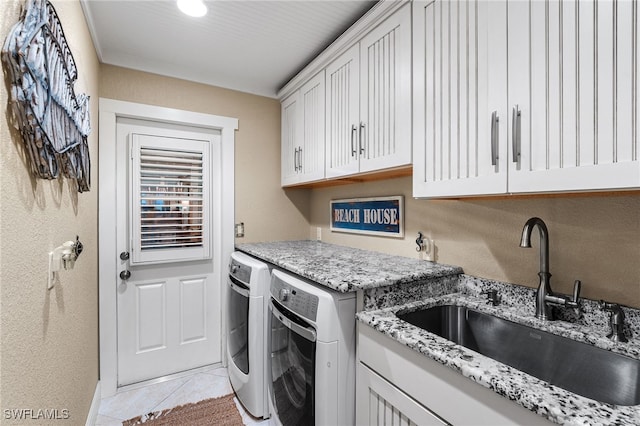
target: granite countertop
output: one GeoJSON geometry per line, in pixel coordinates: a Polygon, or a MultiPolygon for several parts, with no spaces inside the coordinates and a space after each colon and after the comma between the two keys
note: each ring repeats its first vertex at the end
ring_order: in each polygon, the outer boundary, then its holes
{"type": "Polygon", "coordinates": [[[462,273],[462,268],[422,260],[330,244],[318,241],[304,240],[302,241],[289,241],[237,244],[236,249],[246,253],[339,292],[349,292],[443,277],[462,273]]]}
{"type": "Polygon", "coordinates": [[[556,423],[574,425],[640,425],[640,406],[619,406],[603,403],[572,393],[400,320],[396,316],[397,312],[447,304],[466,306],[489,314],[596,346],[640,360],[640,310],[625,308],[628,336],[633,336],[629,343],[615,343],[604,337],[608,329],[608,316],[599,309],[597,302],[583,299],[580,316],[566,310],[560,321],[544,322],[533,316],[533,289],[464,275],[461,268],[421,260],[335,245],[317,241],[307,240],[237,244],[236,249],[334,290],[342,292],[364,291],[364,311],[357,313],[357,319],[406,346],[456,371],[485,387],[556,423]],[[503,302],[496,308],[478,296],[489,289],[497,289],[503,302]]]}
{"type": "Polygon", "coordinates": [[[640,360],[640,343],[637,339],[626,343],[615,343],[603,337],[606,332],[594,326],[589,326],[560,321],[546,322],[539,320],[521,306],[487,305],[485,300],[477,296],[458,292],[434,297],[401,305],[360,312],[356,315],[359,321],[428,357],[457,371],[466,377],[542,416],[556,423],[575,425],[640,425],[640,406],[619,406],[598,402],[562,389],[426,331],[398,319],[395,314],[401,311],[411,311],[427,307],[450,304],[465,306],[529,326],[582,341],[640,360]]]}

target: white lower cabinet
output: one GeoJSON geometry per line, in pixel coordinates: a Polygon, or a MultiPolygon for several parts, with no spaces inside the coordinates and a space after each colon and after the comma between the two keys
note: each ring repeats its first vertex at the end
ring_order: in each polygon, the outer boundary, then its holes
{"type": "Polygon", "coordinates": [[[449,425],[421,404],[365,365],[359,362],[357,374],[358,391],[357,408],[357,425],[394,425],[405,426],[422,425],[426,426],[435,425],[449,425]]]}
{"type": "Polygon", "coordinates": [[[358,322],[358,355],[359,359],[356,389],[356,425],[363,425],[470,425],[549,425],[548,420],[534,413],[482,386],[471,381],[457,372],[401,344],[366,325],[358,322]]]}

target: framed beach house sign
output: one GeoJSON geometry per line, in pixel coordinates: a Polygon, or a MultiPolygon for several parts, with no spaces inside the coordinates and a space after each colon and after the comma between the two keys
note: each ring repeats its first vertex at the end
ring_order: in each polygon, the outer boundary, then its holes
{"type": "Polygon", "coordinates": [[[335,232],[343,232],[390,237],[404,237],[404,221],[403,196],[383,197],[330,200],[330,231],[335,232]]]}

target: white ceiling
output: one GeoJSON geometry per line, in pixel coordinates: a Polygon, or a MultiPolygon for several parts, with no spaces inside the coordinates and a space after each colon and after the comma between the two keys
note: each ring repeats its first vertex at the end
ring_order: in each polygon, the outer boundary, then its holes
{"type": "Polygon", "coordinates": [[[374,5],[376,1],[362,0],[335,1],[323,0],[205,0],[209,12],[204,18],[192,18],[182,14],[173,0],[139,0],[135,1],[95,0],[82,0],[83,9],[101,62],[271,97],[309,62],[354,22],[374,5]]]}

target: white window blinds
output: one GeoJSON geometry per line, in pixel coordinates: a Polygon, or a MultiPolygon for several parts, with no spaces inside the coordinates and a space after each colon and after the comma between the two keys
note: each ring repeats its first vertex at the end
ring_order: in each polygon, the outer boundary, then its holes
{"type": "Polygon", "coordinates": [[[132,188],[130,229],[132,237],[132,264],[172,262],[210,258],[209,225],[210,162],[208,141],[132,134],[132,188]]]}

